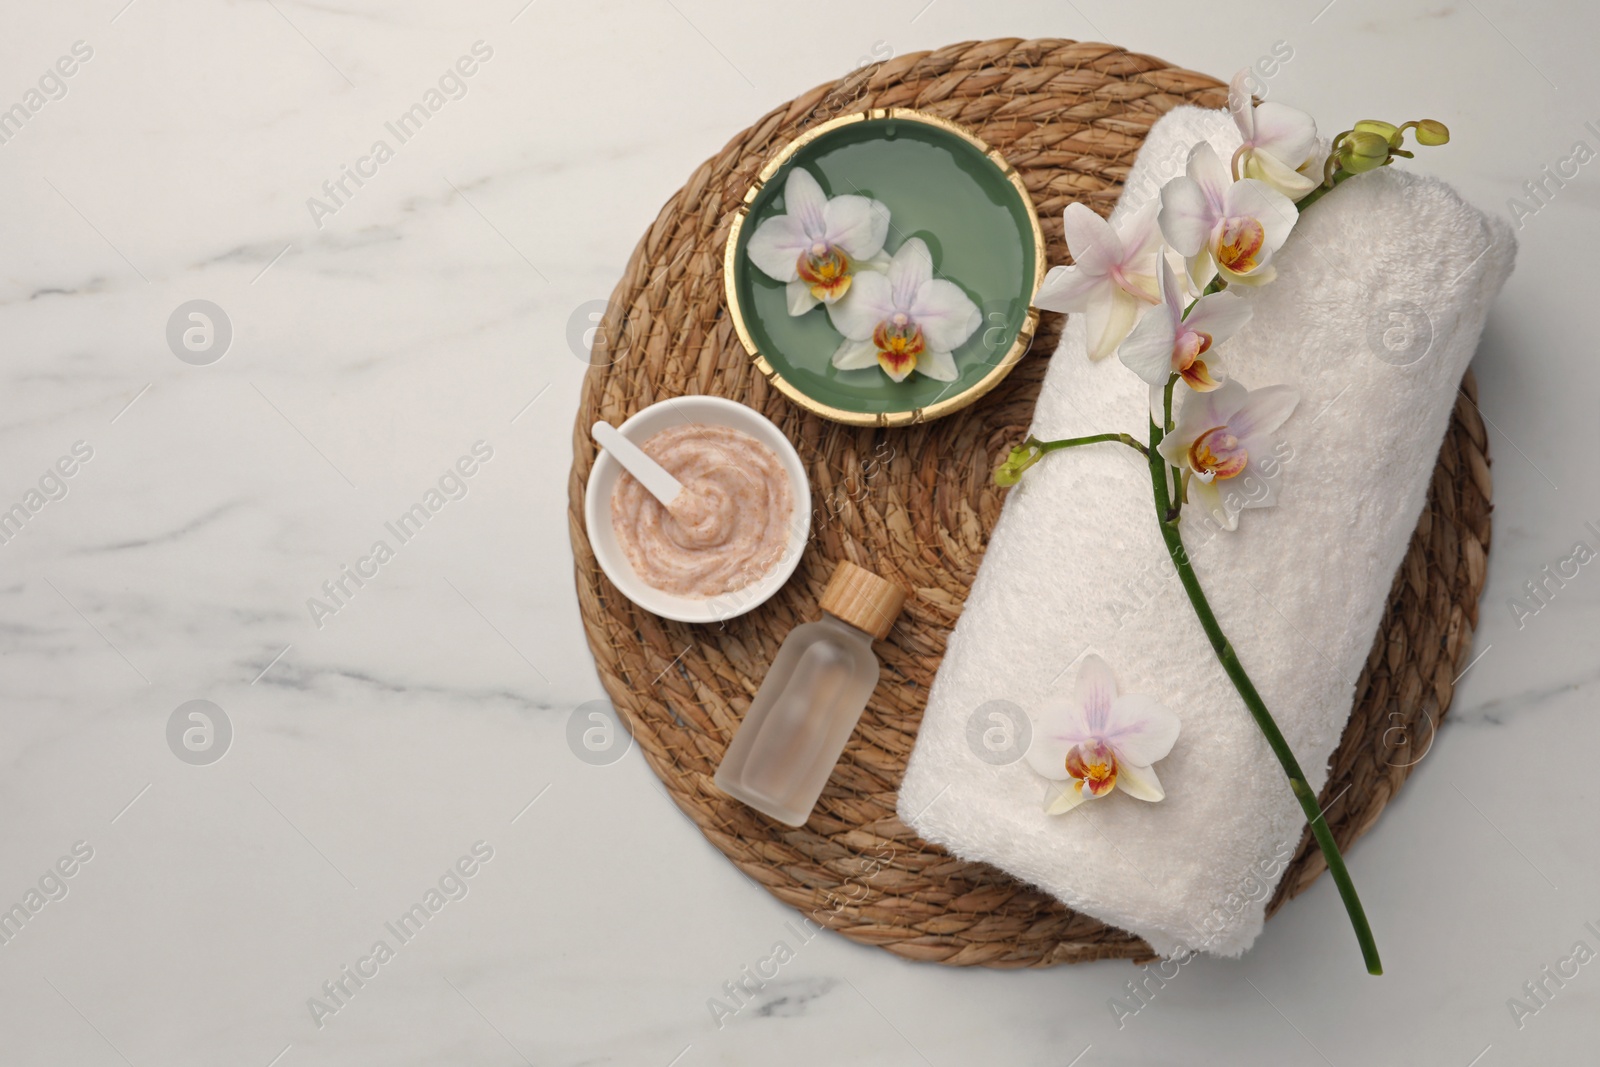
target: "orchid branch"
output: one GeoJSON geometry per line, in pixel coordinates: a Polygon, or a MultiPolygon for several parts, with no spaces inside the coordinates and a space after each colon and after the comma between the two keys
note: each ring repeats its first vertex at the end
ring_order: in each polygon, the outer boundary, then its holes
{"type": "MultiPolygon", "coordinates": [[[[1230,109],[1242,142],[1227,166],[1206,141],[1191,149],[1183,173],[1163,185],[1159,211],[1147,205],[1113,225],[1077,202],[1067,207],[1062,224],[1075,264],[1053,270],[1035,295],[1034,305],[1048,310],[1090,314],[1084,347],[1092,360],[1115,354],[1150,387],[1149,447],[1124,434],[1104,434],[1046,442],[1030,436],[995,473],[995,482],[1008,487],[1049,451],[1111,440],[1134,446],[1147,460],[1160,534],[1198,620],[1220,663],[1282,767],[1345,905],[1369,973],[1382,974],[1382,964],[1362,905],[1309,780],[1217,621],[1194,570],[1180,532],[1180,514],[1190,491],[1200,506],[1234,530],[1241,509],[1271,505],[1270,494],[1239,501],[1217,486],[1250,473],[1271,444],[1267,436],[1288,418],[1299,398],[1287,384],[1249,390],[1227,376],[1215,348],[1248,321],[1252,306],[1230,291],[1233,285],[1256,286],[1272,281],[1271,257],[1283,246],[1299,214],[1347,179],[1413,155],[1402,142],[1409,131],[1419,147],[1447,144],[1450,131],[1436,120],[1416,120],[1399,125],[1364,119],[1334,138],[1317,182],[1315,163],[1316,125],[1308,114],[1280,107],[1270,121],[1258,122],[1244,71],[1230,85],[1230,109]],[[1211,273],[1198,296],[1180,282],[1166,259],[1168,248],[1184,258],[1189,279],[1211,273]],[[1179,377],[1185,378],[1184,420],[1174,426],[1174,390],[1179,377]]],[[[1077,747],[1062,767],[1048,759],[1034,768],[1050,779],[1075,783],[1047,811],[1066,812],[1088,791],[1097,796],[1118,762],[1099,747],[1086,754],[1077,747]]],[[[1129,764],[1130,792],[1158,801],[1162,794],[1148,765],[1129,764]]]]}
{"type": "Polygon", "coordinates": [[[1045,453],[1064,448],[1104,442],[1118,442],[1128,445],[1143,454],[1147,454],[1146,446],[1131,435],[1124,433],[1105,433],[1089,436],[1045,441],[1041,441],[1030,436],[1025,445],[1034,447],[1045,453]]]}
{"type": "Polygon", "coordinates": [[[1042,441],[1031,435],[1022,445],[1013,448],[1004,462],[996,470],[993,476],[995,483],[1002,487],[1014,486],[1019,481],[1022,473],[1050,452],[1066,448],[1099,443],[1112,442],[1126,444],[1143,455],[1147,453],[1145,445],[1128,433],[1103,433],[1089,436],[1042,441]]]}
{"type": "Polygon", "coordinates": [[[1165,432],[1152,419],[1148,454],[1159,528],[1182,585],[1222,667],[1228,675],[1289,779],[1290,787],[1305,814],[1352,923],[1369,974],[1380,975],[1383,967],[1364,909],[1313,790],[1292,751],[1218,623],[1192,567],[1179,530],[1178,517],[1165,490],[1165,465],[1157,448],[1165,432]]]}

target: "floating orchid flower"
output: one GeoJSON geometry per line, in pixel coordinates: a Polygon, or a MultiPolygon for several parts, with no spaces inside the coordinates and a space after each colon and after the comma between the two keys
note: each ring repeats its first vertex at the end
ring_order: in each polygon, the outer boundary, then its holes
{"type": "Polygon", "coordinates": [[[1229,107],[1243,142],[1233,158],[1233,171],[1239,178],[1259,179],[1294,202],[1301,199],[1319,185],[1321,160],[1312,158],[1318,145],[1315,120],[1305,112],[1276,102],[1253,105],[1248,85],[1249,71],[1247,67],[1234,76],[1229,93],[1229,107]],[[1303,169],[1311,169],[1315,176],[1303,173],[1303,169]]]}
{"type": "Polygon", "coordinates": [[[939,381],[954,381],[959,373],[951,352],[970,338],[982,321],[980,310],[954,282],[933,278],[931,253],[920,238],[907,239],[890,261],[886,274],[864,273],[858,276],[847,298],[829,306],[830,319],[845,339],[832,358],[833,367],[845,370],[865,368],[876,362],[893,381],[901,382],[914,370],[939,381]]]}
{"type": "Polygon", "coordinates": [[[1157,301],[1156,265],[1160,257],[1161,235],[1156,225],[1155,204],[1147,205],[1116,228],[1079,202],[1067,206],[1064,216],[1065,236],[1075,264],[1051,269],[1034,298],[1034,305],[1045,310],[1082,313],[1086,315],[1088,355],[1095,361],[1109,356],[1127,336],[1143,310],[1157,301]]]}
{"type": "Polygon", "coordinates": [[[1119,349],[1120,360],[1151,386],[1152,411],[1159,411],[1165,385],[1171,373],[1179,373],[1192,390],[1204,392],[1216,389],[1225,376],[1215,348],[1247,323],[1253,311],[1250,304],[1235,294],[1224,291],[1199,297],[1185,318],[1182,290],[1169,264],[1161,262],[1160,285],[1163,307],[1142,317],[1119,349]]]}
{"type": "Polygon", "coordinates": [[[1272,475],[1261,464],[1275,455],[1271,434],[1283,424],[1298,403],[1298,392],[1284,385],[1251,390],[1231,380],[1212,392],[1186,392],[1172,432],[1164,437],[1157,447],[1164,459],[1184,473],[1185,483],[1207,513],[1228,530],[1236,529],[1240,512],[1247,508],[1272,506],[1276,501],[1272,475]],[[1230,482],[1241,488],[1231,492],[1230,482]]]}
{"type": "Polygon", "coordinates": [[[1276,273],[1270,258],[1283,245],[1299,216],[1292,201],[1263,182],[1249,177],[1234,183],[1210,144],[1202,141],[1191,149],[1185,175],[1171,179],[1162,189],[1159,227],[1174,250],[1188,260],[1190,278],[1196,287],[1204,287],[1220,269],[1226,282],[1257,286],[1271,281],[1276,273]]]}
{"type": "Polygon", "coordinates": [[[784,188],[785,214],[768,218],[756,229],[747,246],[747,255],[759,270],[786,285],[789,315],[802,315],[820,302],[831,306],[846,295],[860,269],[882,269],[888,262],[882,251],[889,225],[889,209],[879,201],[853,194],[827,197],[813,175],[797,166],[790,172],[784,188]]]}
{"type": "Polygon", "coordinates": [[[1052,786],[1046,795],[1045,810],[1048,814],[1066,813],[1087,799],[1102,797],[1118,786],[1132,797],[1151,802],[1163,800],[1164,790],[1151,765],[1169,754],[1180,732],[1179,716],[1147,695],[1118,694],[1114,676],[1103,658],[1090,654],[1080,667],[1074,695],[1044,705],[1025,758],[1039,774],[1063,785],[1052,786]]]}

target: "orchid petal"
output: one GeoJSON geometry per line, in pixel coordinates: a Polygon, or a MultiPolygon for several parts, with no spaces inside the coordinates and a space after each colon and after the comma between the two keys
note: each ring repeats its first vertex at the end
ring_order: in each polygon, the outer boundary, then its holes
{"type": "Polygon", "coordinates": [[[981,324],[982,318],[979,308],[958,285],[948,280],[937,279],[924,282],[916,292],[915,297],[908,310],[911,318],[922,329],[929,347],[949,352],[959,347],[968,340],[981,324]]]}
{"type": "Polygon", "coordinates": [[[839,346],[833,355],[831,362],[834,367],[841,370],[854,370],[874,367],[877,362],[877,347],[871,340],[857,341],[846,338],[839,346]]]}
{"type": "Polygon", "coordinates": [[[746,247],[746,253],[752,263],[765,274],[780,282],[791,282],[798,277],[797,265],[798,257],[812,244],[799,221],[791,215],[780,215],[766,219],[757,227],[746,247]]]}
{"type": "Polygon", "coordinates": [[[1246,509],[1271,507],[1277,505],[1278,495],[1277,487],[1273,479],[1265,477],[1258,465],[1252,461],[1246,464],[1245,469],[1237,476],[1218,486],[1226,507],[1236,512],[1246,509]]]}
{"type": "Polygon", "coordinates": [[[853,265],[857,271],[868,270],[886,273],[892,261],[891,257],[885,252],[881,251],[867,258],[854,260],[853,265]]]}
{"type": "Polygon", "coordinates": [[[1161,208],[1158,218],[1161,232],[1175,251],[1186,257],[1195,257],[1205,246],[1215,225],[1215,213],[1198,183],[1185,176],[1178,176],[1168,181],[1161,190],[1161,208]]]}
{"type": "Polygon", "coordinates": [[[878,365],[891,380],[897,383],[903,382],[913,371],[917,369],[918,357],[909,355],[894,355],[879,349],[876,356],[878,365]]]}
{"type": "Polygon", "coordinates": [[[1162,384],[1149,383],[1148,388],[1149,412],[1151,421],[1159,425],[1163,422],[1165,401],[1164,380],[1162,384]]]}
{"type": "Polygon", "coordinates": [[[933,277],[932,255],[923,240],[913,237],[906,241],[894,255],[888,271],[894,308],[899,311],[911,312],[918,290],[933,277]]]}
{"type": "Polygon", "coordinates": [[[1089,358],[1096,361],[1103,359],[1115,352],[1137,322],[1140,312],[1150,306],[1117,287],[1110,290],[1110,298],[1092,304],[1085,313],[1087,331],[1086,335],[1089,358]]]}
{"type": "Polygon", "coordinates": [[[1124,259],[1124,245],[1112,225],[1081,202],[1074,202],[1065,209],[1063,220],[1066,240],[1076,266],[1090,274],[1103,275],[1124,259]]]}
{"type": "Polygon", "coordinates": [[[1074,784],[1063,787],[1055,785],[1048,786],[1044,804],[1044,812],[1052,816],[1069,812],[1089,798],[1086,794],[1074,784]]]}
{"type": "MultiPolygon", "coordinates": [[[[1188,491],[1191,503],[1213,519],[1225,530],[1232,531],[1237,530],[1239,509],[1225,507],[1221,490],[1215,481],[1203,481],[1196,477],[1190,477],[1188,484],[1188,491]]],[[[1189,508],[1185,507],[1185,512],[1189,512],[1189,508]]]]}
{"type": "Polygon", "coordinates": [[[1287,419],[1298,404],[1300,394],[1291,387],[1279,385],[1249,391],[1235,411],[1227,420],[1230,433],[1247,443],[1250,439],[1276,431],[1287,419]]]}
{"type": "Polygon", "coordinates": [[[798,316],[806,313],[820,301],[812,294],[810,285],[797,277],[786,284],[786,296],[788,311],[791,316],[798,316]]]}
{"type": "Polygon", "coordinates": [[[802,167],[794,167],[786,180],[784,193],[785,209],[787,215],[797,220],[811,242],[824,239],[826,231],[824,211],[828,198],[815,178],[802,167]]]}
{"type": "Polygon", "coordinates": [[[879,201],[852,194],[847,194],[828,199],[822,211],[824,228],[822,240],[843,249],[853,260],[868,259],[881,251],[888,232],[890,210],[879,201]]]}
{"type": "Polygon", "coordinates": [[[853,276],[850,289],[843,300],[828,306],[829,317],[835,329],[851,340],[864,341],[871,338],[877,325],[895,312],[891,298],[891,284],[884,274],[876,272],[860,272],[853,276]]]}
{"type": "Polygon", "coordinates": [[[1118,354],[1122,362],[1139,377],[1153,386],[1163,386],[1172,371],[1172,356],[1176,335],[1173,319],[1159,310],[1154,310],[1142,317],[1119,347],[1118,354]]]}
{"type": "Polygon", "coordinates": [[[1269,263],[1263,262],[1246,274],[1228,271],[1228,282],[1230,286],[1242,286],[1250,288],[1255,288],[1267,285],[1277,278],[1277,268],[1269,263]]]}
{"type": "Polygon", "coordinates": [[[1291,200],[1265,183],[1255,179],[1243,179],[1229,187],[1225,200],[1225,212],[1228,217],[1248,216],[1260,222],[1265,234],[1265,251],[1274,252],[1282,246],[1298,219],[1298,212],[1291,200]]]}
{"type": "Polygon", "coordinates": [[[1219,271],[1216,262],[1207,249],[1203,248],[1197,255],[1188,260],[1186,273],[1188,281],[1194,291],[1202,293],[1219,271]]]}
{"type": "Polygon", "coordinates": [[[1299,201],[1320,184],[1315,178],[1301,173],[1273,156],[1261,151],[1252,149],[1247,150],[1243,158],[1241,170],[1242,177],[1260,180],[1292,201],[1299,201]]]}
{"type": "Polygon", "coordinates": [[[1066,781],[1071,777],[1066,768],[1066,755],[1083,738],[1074,733],[1066,736],[1044,732],[1044,725],[1053,707],[1047,707],[1034,731],[1033,736],[1025,753],[1025,759],[1034,771],[1046,778],[1057,781],[1066,781]]]}
{"type": "MultiPolygon", "coordinates": [[[[1166,435],[1157,446],[1157,450],[1168,464],[1183,469],[1187,467],[1187,452],[1193,441],[1193,435],[1186,440],[1180,436],[1180,429],[1175,427],[1174,431],[1166,435]]],[[[1152,414],[1160,421],[1161,409],[1164,405],[1164,387],[1161,393],[1152,392],[1152,414]]]]}
{"type": "Polygon", "coordinates": [[[959,378],[959,370],[950,351],[929,348],[919,356],[916,371],[934,380],[949,382],[959,378]]]}
{"type": "Polygon", "coordinates": [[[853,275],[846,274],[836,287],[826,290],[821,298],[821,302],[830,307],[843,300],[847,295],[853,284],[853,275]]]}
{"type": "Polygon", "coordinates": [[[1230,381],[1217,391],[1198,393],[1184,388],[1173,432],[1163,439],[1163,447],[1170,439],[1179,450],[1186,450],[1200,434],[1211,428],[1227,424],[1231,415],[1238,407],[1247,391],[1239,383],[1230,381]]]}
{"type": "Polygon", "coordinates": [[[1168,755],[1176,741],[1182,722],[1175,713],[1151,697],[1141,694],[1124,694],[1114,698],[1109,711],[1109,726],[1100,736],[1115,748],[1119,760],[1141,766],[1148,766],[1168,755]]]}
{"type": "Polygon", "coordinates": [[[1276,102],[1264,102],[1253,109],[1254,136],[1251,141],[1254,147],[1293,169],[1303,164],[1314,148],[1317,138],[1316,124],[1312,116],[1301,110],[1276,102]]]}
{"type": "Polygon", "coordinates": [[[1066,757],[1075,746],[1090,739],[1093,735],[1086,717],[1082,701],[1074,697],[1055,697],[1045,702],[1038,711],[1033,724],[1032,739],[1025,754],[1030,765],[1040,774],[1056,780],[1064,780],[1068,775],[1066,769],[1066,757]]]}
{"type": "Polygon", "coordinates": [[[1107,276],[1091,274],[1075,266],[1057,266],[1050,270],[1034,297],[1033,305],[1044,310],[1060,312],[1082,312],[1097,301],[1106,299],[1115,285],[1107,276]]]}
{"type": "Polygon", "coordinates": [[[1104,736],[1111,711],[1118,692],[1115,678],[1106,662],[1097,655],[1091,654],[1084,658],[1077,677],[1075,692],[1075,698],[1082,710],[1083,720],[1089,733],[1094,736],[1104,736]]]}
{"type": "Polygon", "coordinates": [[[1183,381],[1193,390],[1203,392],[1214,390],[1220,386],[1224,378],[1219,361],[1214,356],[1210,360],[1197,358],[1191,362],[1189,366],[1180,372],[1183,381]]]}
{"type": "Polygon", "coordinates": [[[1132,797],[1146,802],[1158,802],[1165,798],[1164,790],[1153,768],[1148,766],[1139,766],[1119,761],[1117,787],[1132,797]]]}
{"type": "MultiPolygon", "coordinates": [[[[1125,271],[1145,267],[1144,260],[1157,252],[1161,244],[1161,233],[1158,220],[1159,201],[1150,201],[1136,211],[1116,229],[1123,251],[1121,259],[1125,271]]],[[[1153,286],[1150,291],[1153,297],[1155,291],[1153,286]]]]}
{"type": "Polygon", "coordinates": [[[1184,312],[1183,293],[1170,262],[1163,256],[1159,261],[1158,290],[1161,301],[1166,307],[1169,320],[1175,327],[1184,320],[1184,312]]]}
{"type": "Polygon", "coordinates": [[[1228,100],[1228,109],[1234,120],[1243,144],[1252,145],[1255,132],[1253,100],[1248,84],[1252,74],[1249,67],[1239,69],[1230,82],[1228,100]]]}
{"type": "Polygon", "coordinates": [[[1219,345],[1248,323],[1253,313],[1252,304],[1235,294],[1224,291],[1202,297],[1195,306],[1183,323],[1185,329],[1210,335],[1213,346],[1219,345]]]}
{"type": "Polygon", "coordinates": [[[1209,142],[1200,140],[1191,150],[1186,167],[1186,176],[1197,185],[1214,212],[1225,203],[1227,194],[1234,184],[1228,169],[1209,142]]]}

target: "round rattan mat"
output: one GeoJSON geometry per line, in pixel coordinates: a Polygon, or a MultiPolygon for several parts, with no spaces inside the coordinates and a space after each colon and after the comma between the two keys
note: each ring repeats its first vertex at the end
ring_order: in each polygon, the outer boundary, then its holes
{"type": "MultiPolygon", "coordinates": [[[[899,106],[921,109],[965,125],[1002,152],[1025,179],[1047,236],[1050,263],[1066,262],[1060,215],[1072,199],[1108,213],[1145,132],[1164,112],[1182,103],[1223,106],[1226,92],[1217,80],[1103,44],[1003,38],[901,56],[822,86],[765,115],[694,172],[637,245],[597,335],[574,429],[569,515],[582,617],[604,688],[672,799],[746,875],[814,921],[903,957],[955,965],[1024,967],[1107,958],[1151,958],[1143,940],[1073,911],[991,867],[958,860],[910,832],[895,815],[896,794],[936,669],[1003,501],[989,474],[1011,445],[1023,438],[1063,318],[1045,313],[1032,352],[1003,383],[973,406],[932,423],[897,429],[853,428],[823,421],[785,400],[753,369],[724,310],[721,271],[730,216],[766,159],[804,128],[850,110],[899,106]],[[778,595],[753,612],[718,626],[667,622],[633,606],[603,577],[587,544],[582,515],[585,483],[595,454],[587,429],[597,418],[617,422],[660,398],[697,393],[735,398],[766,414],[797,444],[813,481],[813,538],[795,575],[778,595]],[[815,812],[802,829],[784,827],[723,796],[711,783],[715,767],[787,631],[812,617],[835,560],[849,558],[915,590],[895,631],[878,645],[884,676],[815,812]]],[[[1323,796],[1334,835],[1345,848],[1368,829],[1427,749],[1468,656],[1491,536],[1488,447],[1469,374],[1462,387],[1424,511],[1398,575],[1323,796]]],[[[1324,868],[1308,831],[1271,904],[1272,911],[1309,885],[1324,868]]]]}

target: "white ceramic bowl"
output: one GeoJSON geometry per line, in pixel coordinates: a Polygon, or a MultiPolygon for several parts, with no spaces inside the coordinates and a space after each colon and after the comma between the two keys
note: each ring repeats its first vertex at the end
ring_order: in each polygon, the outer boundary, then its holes
{"type": "Polygon", "coordinates": [[[610,502],[623,469],[611,454],[601,449],[591,470],[585,495],[585,520],[589,541],[599,565],[613,584],[635,604],[663,618],[690,623],[718,622],[746,613],[770,598],[789,578],[797,566],[809,535],[811,512],[810,484],[796,449],[771,421],[744,404],[718,397],[697,395],[666,399],[641,410],[621,424],[618,430],[639,446],[656,433],[673,426],[700,424],[728,427],[748,434],[771,450],[789,476],[793,502],[787,547],[776,566],[752,585],[708,599],[670,594],[641,581],[614,535],[610,502]]]}

